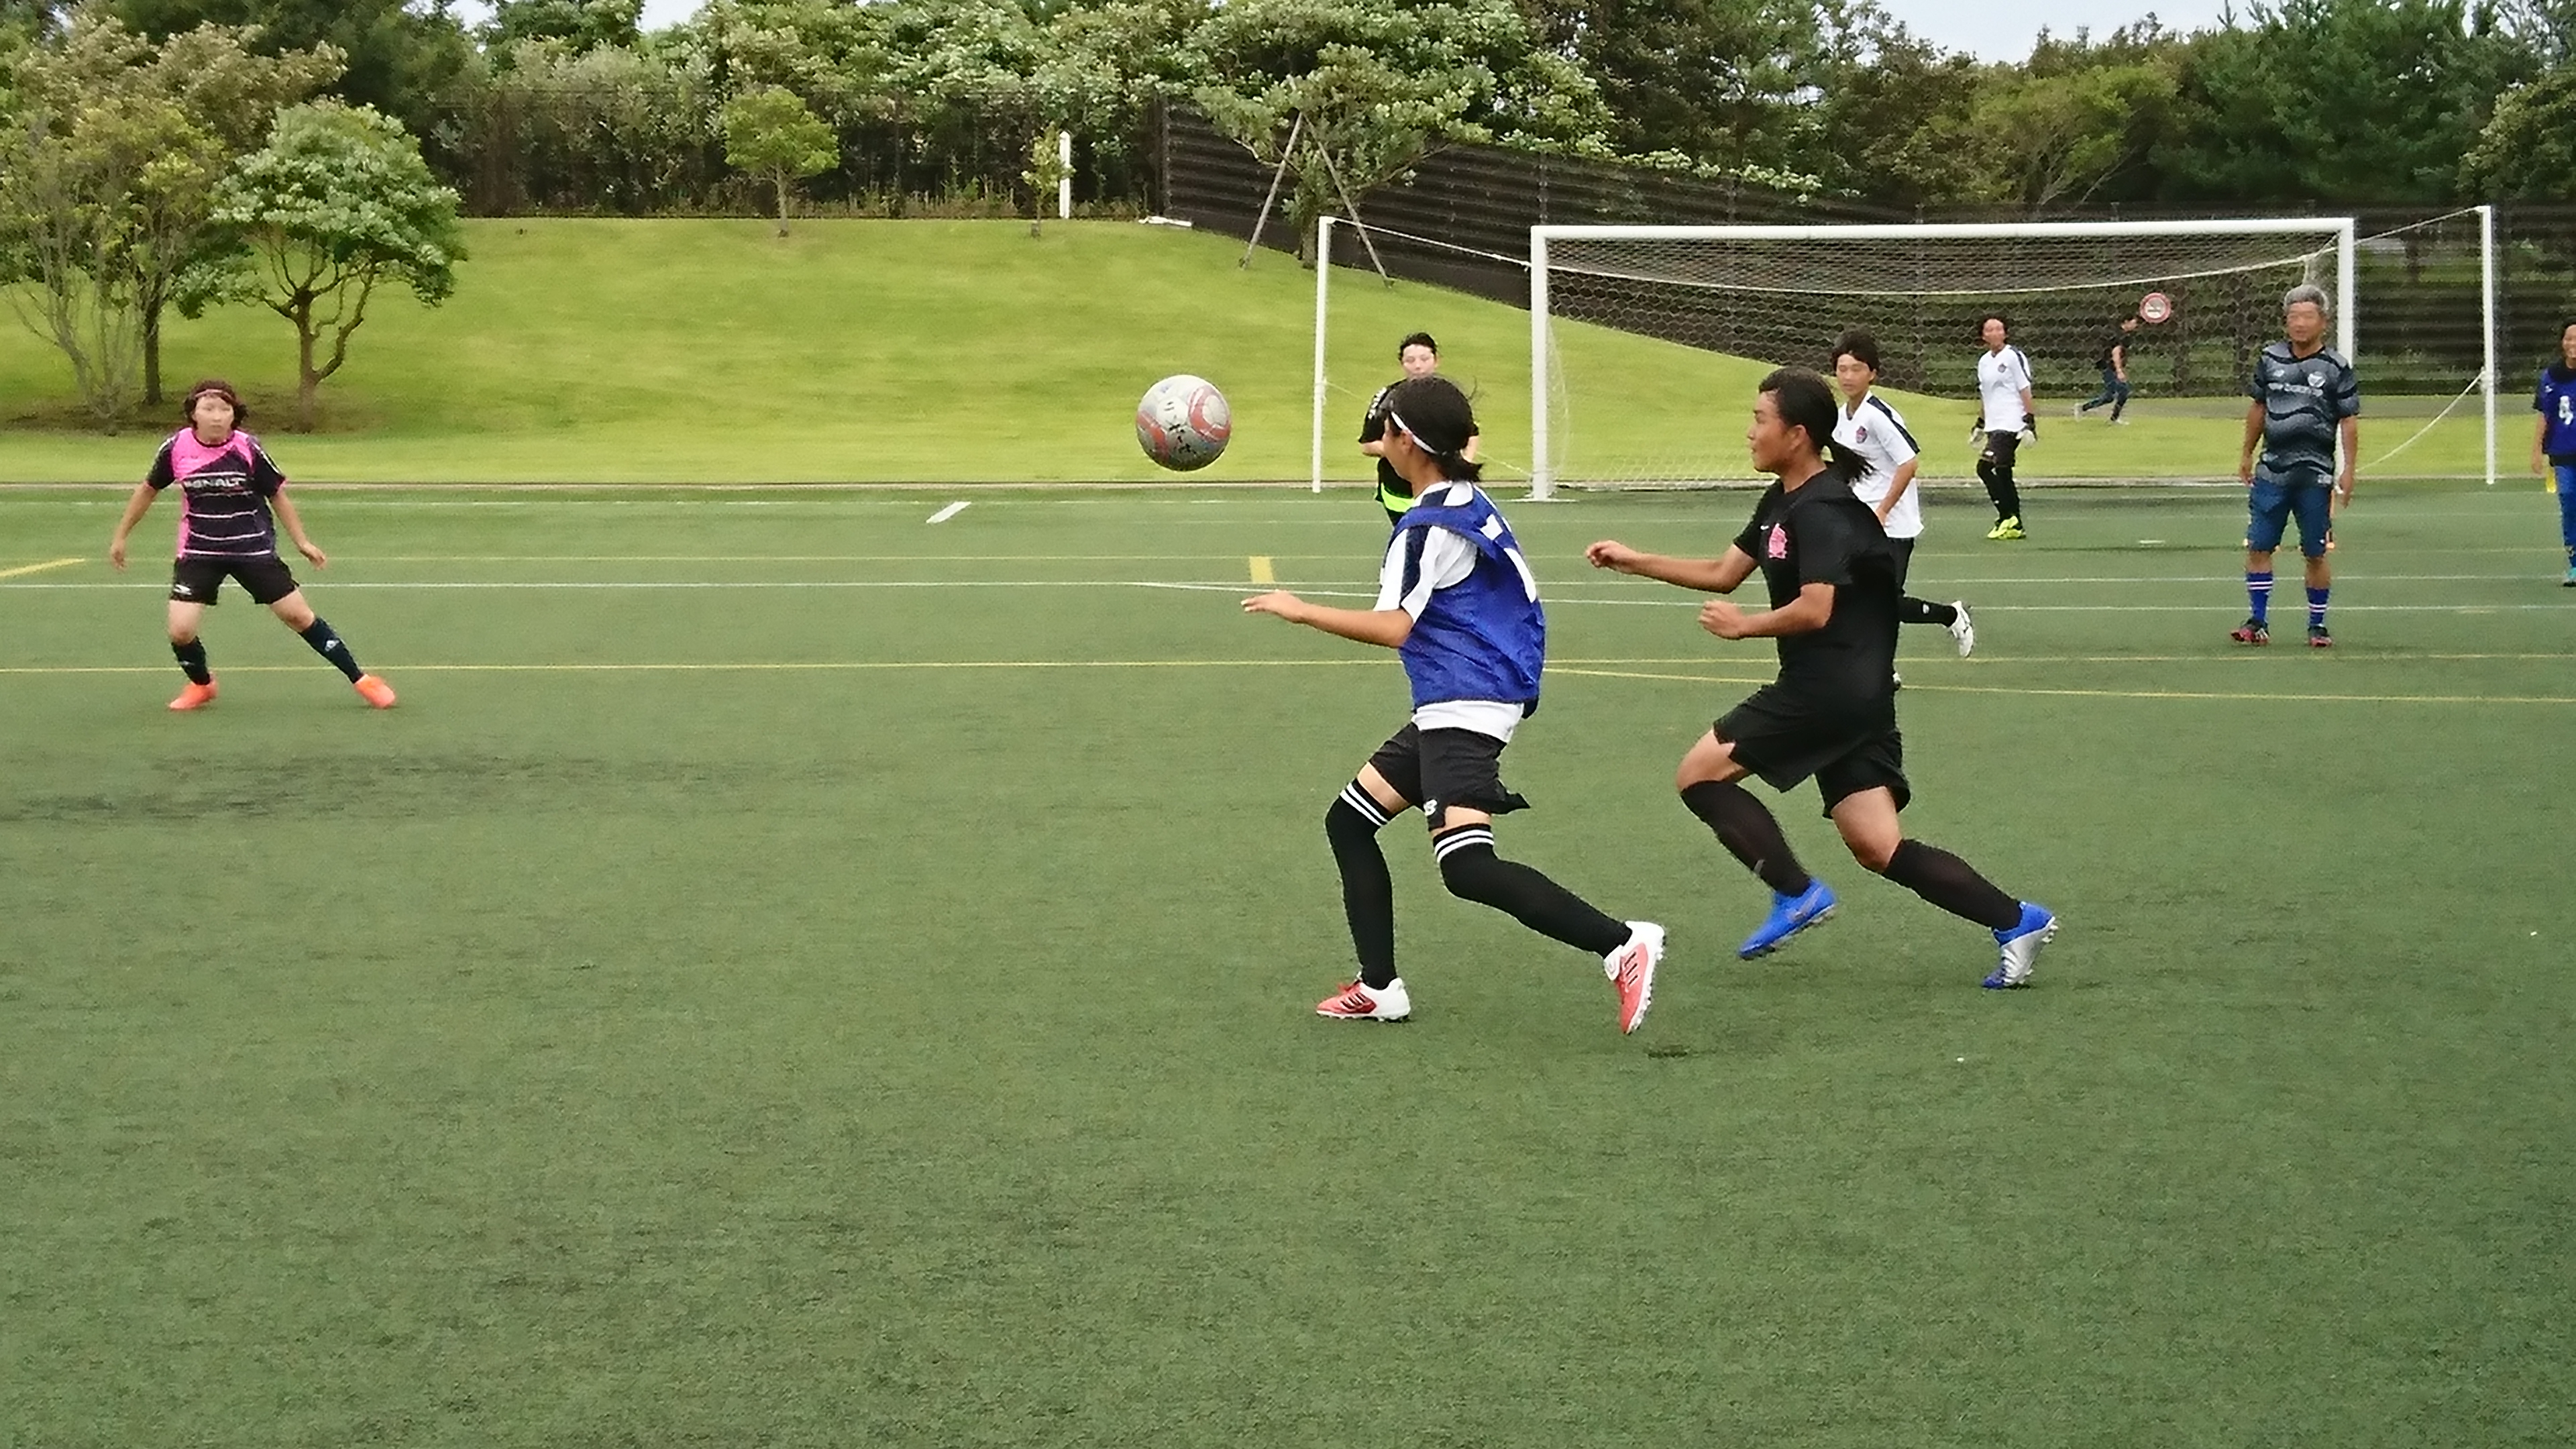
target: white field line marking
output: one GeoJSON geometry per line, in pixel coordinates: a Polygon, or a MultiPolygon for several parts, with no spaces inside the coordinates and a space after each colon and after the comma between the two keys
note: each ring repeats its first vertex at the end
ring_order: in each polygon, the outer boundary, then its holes
{"type": "Polygon", "coordinates": [[[970,502],[961,500],[953,502],[940,509],[927,519],[927,523],[933,525],[944,523],[957,516],[971,506],[970,502]]]}
{"type": "Polygon", "coordinates": [[[88,561],[82,557],[72,557],[0,570],[0,579],[6,579],[74,566],[88,561]]]}

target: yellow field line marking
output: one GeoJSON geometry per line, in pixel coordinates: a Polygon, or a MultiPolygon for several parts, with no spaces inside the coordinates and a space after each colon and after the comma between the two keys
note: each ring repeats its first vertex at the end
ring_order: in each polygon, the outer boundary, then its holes
{"type": "Polygon", "coordinates": [[[1271,556],[1253,555],[1248,558],[1250,581],[1255,584],[1264,585],[1275,585],[1277,581],[1271,556]]]}
{"type": "Polygon", "coordinates": [[[0,579],[10,578],[77,565],[89,561],[84,557],[74,557],[0,570],[0,579]]]}

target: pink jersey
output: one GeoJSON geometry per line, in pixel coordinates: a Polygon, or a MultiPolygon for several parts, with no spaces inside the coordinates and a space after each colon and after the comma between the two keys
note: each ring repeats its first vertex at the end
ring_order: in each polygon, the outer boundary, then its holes
{"type": "Polygon", "coordinates": [[[176,484],[183,490],[183,512],[177,542],[178,558],[243,559],[277,556],[276,532],[269,502],[288,481],[252,434],[236,430],[222,444],[206,445],[189,429],[182,429],[163,444],[145,480],[156,492],[176,484]]]}

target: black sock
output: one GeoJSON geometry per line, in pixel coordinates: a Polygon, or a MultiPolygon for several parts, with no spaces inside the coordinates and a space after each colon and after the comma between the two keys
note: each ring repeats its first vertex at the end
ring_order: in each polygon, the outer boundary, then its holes
{"type": "Polygon", "coordinates": [[[1988,881],[1962,859],[1938,847],[1909,839],[1902,841],[1881,875],[1910,889],[1929,902],[1953,914],[1995,930],[2009,930],[2020,921],[2020,903],[1988,881]]]}
{"type": "Polygon", "coordinates": [[[1999,522],[2011,515],[2007,512],[1995,465],[1990,461],[1981,458],[1977,465],[1977,473],[1989,496],[1990,500],[1997,512],[1999,522]]]}
{"type": "Polygon", "coordinates": [[[1777,894],[1794,896],[1804,893],[1812,884],[1812,878],[1799,863],[1774,818],[1765,806],[1737,783],[1701,782],[1686,787],[1680,794],[1685,805],[1714,831],[1723,846],[1777,894]]]}
{"type": "Polygon", "coordinates": [[[1958,611],[1950,605],[1907,596],[1901,599],[1898,611],[1900,622],[1936,624],[1946,627],[1956,620],[1958,611]]]}
{"type": "Polygon", "coordinates": [[[345,644],[318,614],[309,626],[298,632],[305,642],[353,682],[361,677],[362,671],[345,644]]]}
{"type": "Polygon", "coordinates": [[[1364,985],[1382,989],[1396,978],[1391,878],[1376,835],[1388,818],[1382,807],[1355,782],[1334,801],[1325,818],[1325,830],[1341,876],[1346,914],[1364,985]]]}
{"type": "Polygon", "coordinates": [[[1630,937],[1629,927],[1598,910],[1531,867],[1501,859],[1495,854],[1490,826],[1462,826],[1434,837],[1434,848],[1445,885],[1454,895],[1501,910],[1536,932],[1596,956],[1605,956],[1619,949],[1630,937]]]}
{"type": "Polygon", "coordinates": [[[2020,508],[2014,467],[2008,465],[1996,467],[1992,486],[1996,505],[2003,519],[2019,519],[2020,508]]]}
{"type": "Polygon", "coordinates": [[[191,682],[201,686],[211,683],[211,675],[207,660],[207,653],[201,639],[193,639],[184,644],[174,642],[171,647],[177,662],[191,682]]]}

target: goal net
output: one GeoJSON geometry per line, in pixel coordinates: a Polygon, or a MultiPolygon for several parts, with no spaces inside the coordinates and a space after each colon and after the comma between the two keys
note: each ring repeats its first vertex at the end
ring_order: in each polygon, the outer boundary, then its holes
{"type": "Polygon", "coordinates": [[[1702,227],[1533,227],[1530,258],[1533,493],[1544,498],[1555,486],[1687,485],[1751,479],[1742,434],[1756,380],[1772,366],[1794,363],[1829,371],[1832,340],[1848,327],[1874,333],[1884,358],[1881,379],[1927,449],[1926,479],[1967,474],[1981,319],[2000,311],[2032,366],[2042,442],[2023,456],[2027,482],[2233,478],[2254,355],[2280,333],[2282,294],[2303,282],[2323,286],[2337,303],[2328,340],[2356,362],[2365,394],[2364,466],[2396,446],[2388,471],[2492,476],[2491,295],[2485,213],[2476,210],[2364,238],[2349,217],[2083,223],[1702,227]],[[2078,405],[2104,393],[2103,356],[2123,317],[2144,318],[2125,344],[2129,428],[2111,432],[2109,405],[2078,415],[2078,405]],[[2387,305],[2391,322],[2423,321],[2374,332],[2374,309],[2387,305]]]}

